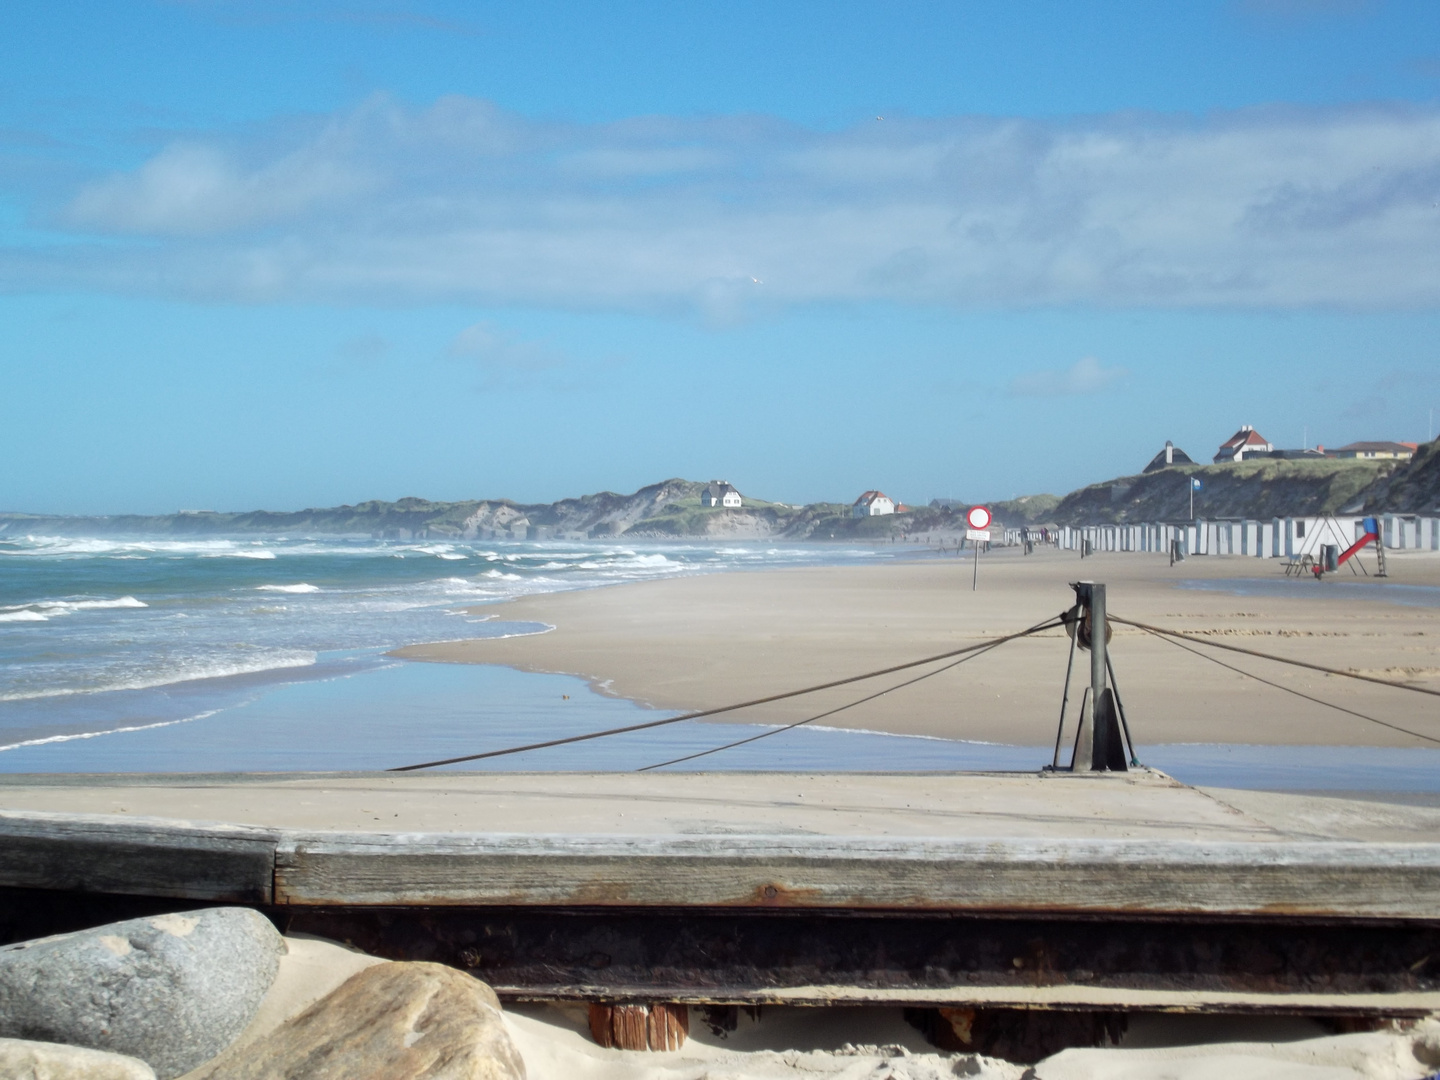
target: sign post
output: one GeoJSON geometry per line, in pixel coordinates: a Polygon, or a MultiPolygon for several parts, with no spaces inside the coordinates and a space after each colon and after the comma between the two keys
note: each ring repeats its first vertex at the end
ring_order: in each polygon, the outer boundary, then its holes
{"type": "Polygon", "coordinates": [[[971,540],[975,546],[975,556],[974,569],[972,575],[972,592],[978,587],[978,568],[980,549],[980,542],[990,540],[990,533],[988,529],[992,519],[990,511],[985,506],[973,506],[967,513],[966,519],[968,527],[966,533],[966,539],[971,540]]]}

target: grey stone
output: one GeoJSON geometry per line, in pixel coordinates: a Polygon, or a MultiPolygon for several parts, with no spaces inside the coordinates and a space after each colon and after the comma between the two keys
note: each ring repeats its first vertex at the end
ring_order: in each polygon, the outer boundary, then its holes
{"type": "Polygon", "coordinates": [[[185,1073],[221,1052],[245,1028],[274,979],[286,945],[267,919],[247,908],[214,908],[132,920],[0,948],[0,1036],[63,1043],[133,1056],[148,1062],[161,1080],[185,1073]]]}
{"type": "Polygon", "coordinates": [[[148,1064],[133,1057],[55,1043],[0,1038],[0,1077],[4,1080],[155,1080],[155,1074],[148,1064]]]}
{"type": "Polygon", "coordinates": [[[525,1066],[507,1031],[498,999],[486,984],[452,968],[426,962],[396,962],[369,967],[352,976],[337,989],[259,1040],[237,1046],[185,1080],[506,1080],[525,1080],[525,1066]]]}

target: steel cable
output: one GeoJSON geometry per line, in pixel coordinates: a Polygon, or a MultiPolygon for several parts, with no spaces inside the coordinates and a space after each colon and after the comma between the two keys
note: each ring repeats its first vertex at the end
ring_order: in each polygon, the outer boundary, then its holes
{"type": "MultiPolygon", "coordinates": [[[[877,692],[799,721],[764,731],[758,734],[705,750],[640,768],[636,772],[646,772],[689,761],[751,743],[792,730],[876,699],[949,670],[998,647],[1004,641],[999,641],[953,661],[943,666],[877,692]]],[[[1030,634],[1064,625],[1064,617],[1034,626],[1023,633],[1030,634]]]]}
{"type": "Polygon", "coordinates": [[[1153,626],[1109,614],[1109,621],[1141,629],[1157,635],[1186,640],[1216,648],[1334,675],[1373,683],[1384,686],[1440,697],[1440,690],[1421,687],[1338,669],[1211,640],[1201,636],[1153,626]]]}
{"type": "Polygon", "coordinates": [[[1304,699],[1429,742],[1440,744],[1440,739],[1362,713],[1283,685],[1239,668],[1206,654],[1179,641],[1153,631],[1148,631],[1158,638],[1201,658],[1208,660],[1229,670],[1304,699]]]}
{"type": "Polygon", "coordinates": [[[1018,632],[986,640],[973,645],[866,673],[790,691],[783,692],[725,706],[696,711],[672,717],[497,750],[392,768],[387,772],[407,772],[470,761],[487,759],[638,731],[726,713],[867,680],[984,650],[1064,623],[1067,613],[1063,613],[1058,618],[1018,632]]]}

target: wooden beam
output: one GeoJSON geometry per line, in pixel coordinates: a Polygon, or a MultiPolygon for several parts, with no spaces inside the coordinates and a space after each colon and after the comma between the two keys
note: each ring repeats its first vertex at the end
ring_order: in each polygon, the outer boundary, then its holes
{"type": "Polygon", "coordinates": [[[147,818],[0,811],[0,886],[175,897],[290,906],[559,906],[932,911],[984,913],[1440,920],[1440,844],[1343,841],[1248,841],[1056,839],[936,839],[740,836],[588,836],[310,832],[147,818]]]}
{"type": "Polygon", "coordinates": [[[275,903],[283,905],[549,905],[922,910],[981,912],[1440,919],[1440,845],[1343,842],[1243,842],[1083,840],[915,840],[746,837],[526,837],[286,833],[276,850],[275,903]]]}
{"type": "Polygon", "coordinates": [[[279,833],[275,830],[216,824],[200,824],[161,819],[0,811],[0,886],[267,904],[273,900],[274,853],[279,833]]]}

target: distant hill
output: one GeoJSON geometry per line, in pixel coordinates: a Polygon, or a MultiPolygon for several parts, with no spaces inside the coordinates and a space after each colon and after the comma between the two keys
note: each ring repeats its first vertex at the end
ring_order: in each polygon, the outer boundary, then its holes
{"type": "Polygon", "coordinates": [[[30,534],[182,536],[263,534],[268,535],[357,535],[400,540],[449,539],[604,538],[670,539],[701,538],[888,539],[891,534],[906,531],[908,516],[852,520],[848,504],[820,503],[802,507],[746,498],[743,509],[702,508],[700,496],[706,484],[675,478],[641,488],[631,495],[603,492],[546,504],[528,504],[502,499],[438,502],[415,497],[289,512],[259,511],[237,512],[186,511],[163,515],[70,516],[0,513],[0,537],[30,534]]]}
{"type": "Polygon", "coordinates": [[[508,499],[437,502],[415,497],[290,512],[257,511],[243,512],[196,511],[154,516],[128,515],[79,517],[0,513],[0,536],[26,533],[175,535],[296,534],[362,535],[403,540],[434,538],[522,538],[532,534],[617,536],[637,522],[661,512],[668,504],[689,499],[698,507],[701,484],[673,478],[628,495],[604,492],[547,504],[521,504],[508,499]]]}
{"type": "MultiPolygon", "coordinates": [[[[964,504],[913,508],[901,514],[853,519],[849,503],[820,503],[797,506],[746,497],[740,510],[702,507],[703,484],[674,477],[627,495],[607,491],[546,504],[525,504],[506,499],[437,502],[415,497],[290,512],[259,511],[237,512],[187,511],[164,515],[68,516],[0,513],[0,538],[26,534],[188,536],[219,535],[359,535],[400,540],[529,538],[760,539],[887,541],[911,534],[960,534],[965,530],[964,504]]],[[[1412,462],[1262,459],[1222,465],[1187,465],[1093,484],[1065,496],[1033,495],[988,503],[999,525],[1091,524],[1185,520],[1189,516],[1190,478],[1200,476],[1205,488],[1196,495],[1196,516],[1266,518],[1364,509],[1368,512],[1440,512],[1440,450],[1434,442],[1423,445],[1412,462]]]]}

